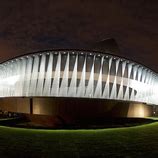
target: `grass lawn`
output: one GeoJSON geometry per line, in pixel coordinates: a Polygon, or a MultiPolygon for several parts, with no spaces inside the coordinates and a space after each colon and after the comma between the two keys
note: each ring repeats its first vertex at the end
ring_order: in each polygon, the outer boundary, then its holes
{"type": "Polygon", "coordinates": [[[25,157],[29,158],[31,157],[38,158],[42,157],[43,158],[47,157],[58,158],[58,157],[62,158],[69,157],[67,158],[76,157],[82,157],[84,158],[89,157],[93,158],[94,157],[140,157],[158,157],[158,121],[153,123],[139,126],[123,128],[119,128],[95,130],[51,130],[27,129],[13,128],[0,126],[0,158],[7,157],[18,157],[16,158],[25,157]]]}

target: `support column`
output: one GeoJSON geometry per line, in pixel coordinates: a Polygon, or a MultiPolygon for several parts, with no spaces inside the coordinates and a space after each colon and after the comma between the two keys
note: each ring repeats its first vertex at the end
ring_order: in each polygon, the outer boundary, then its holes
{"type": "Polygon", "coordinates": [[[33,114],[33,98],[30,98],[30,114],[33,114]]]}

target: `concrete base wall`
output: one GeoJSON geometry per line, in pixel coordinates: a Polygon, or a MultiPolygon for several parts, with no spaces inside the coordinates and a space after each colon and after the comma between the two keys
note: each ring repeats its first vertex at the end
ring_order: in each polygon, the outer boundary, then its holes
{"type": "Polygon", "coordinates": [[[0,98],[0,109],[4,111],[16,112],[19,113],[28,113],[29,115],[30,111],[30,107],[29,105],[30,103],[30,99],[28,98],[0,98]]]}
{"type": "Polygon", "coordinates": [[[31,110],[33,115],[27,115],[33,120],[42,120],[43,119],[45,123],[48,119],[50,123],[51,122],[58,120],[63,121],[70,123],[74,123],[73,122],[86,119],[87,120],[95,119],[99,118],[116,117],[143,117],[152,116],[153,112],[153,107],[145,104],[132,102],[108,100],[95,99],[67,98],[53,98],[50,97],[46,98],[32,98],[32,106],[30,106],[31,101],[30,98],[1,98],[0,101],[0,109],[7,111],[29,114],[30,114],[31,110]]]}

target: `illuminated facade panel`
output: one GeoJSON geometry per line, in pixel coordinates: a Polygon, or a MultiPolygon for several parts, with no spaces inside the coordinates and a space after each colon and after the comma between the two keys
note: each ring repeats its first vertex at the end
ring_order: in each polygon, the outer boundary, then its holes
{"type": "Polygon", "coordinates": [[[16,58],[12,60],[0,64],[0,97],[32,97],[36,96],[51,97],[68,97],[91,98],[110,99],[117,100],[136,101],[151,104],[158,104],[158,96],[157,92],[158,86],[158,75],[149,69],[141,65],[134,62],[128,60],[103,53],[86,51],[71,51],[48,51],[29,55],[16,58]]]}

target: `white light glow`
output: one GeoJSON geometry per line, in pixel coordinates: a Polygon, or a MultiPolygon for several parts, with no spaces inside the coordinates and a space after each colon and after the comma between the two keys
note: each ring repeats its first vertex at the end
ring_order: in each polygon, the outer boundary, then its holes
{"type": "Polygon", "coordinates": [[[16,84],[16,83],[19,79],[19,75],[17,76],[12,76],[4,79],[0,79],[0,85],[3,86],[8,86],[6,85],[11,86],[12,86],[16,84]]]}

